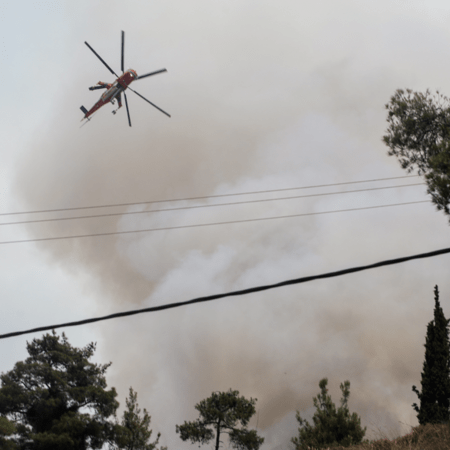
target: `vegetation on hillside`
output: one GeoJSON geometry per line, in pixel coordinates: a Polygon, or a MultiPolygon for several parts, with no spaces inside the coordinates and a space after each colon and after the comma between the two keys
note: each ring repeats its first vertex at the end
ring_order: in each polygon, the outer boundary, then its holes
{"type": "MultiPolygon", "coordinates": [[[[118,405],[115,388],[107,389],[105,374],[110,364],[101,365],[90,362],[95,350],[94,342],[81,349],[72,346],[65,335],[59,336],[54,332],[27,344],[28,358],[22,362],[17,362],[12,370],[0,375],[0,448],[7,450],[84,450],[97,449],[122,450],[157,450],[160,434],[151,442],[150,416],[145,408],[142,414],[137,401],[137,393],[130,387],[122,422],[117,421],[116,412],[118,405]]],[[[297,413],[297,419],[300,425],[297,437],[291,438],[295,450],[341,449],[366,450],[432,450],[450,449],[450,360],[449,321],[445,317],[439,302],[439,293],[437,285],[434,290],[435,298],[434,319],[427,326],[425,353],[420,391],[413,385],[413,390],[418,396],[421,405],[413,404],[420,424],[407,435],[393,439],[382,438],[371,441],[363,440],[366,431],[358,415],[349,411],[350,381],[341,382],[341,406],[337,409],[327,392],[328,378],[319,381],[320,392],[313,400],[316,410],[311,425],[297,413]]],[[[256,399],[241,397],[238,391],[230,389],[226,392],[214,392],[195,406],[200,415],[197,420],[175,426],[182,440],[205,445],[214,439],[216,450],[223,448],[221,437],[228,433],[228,444],[237,450],[259,450],[264,441],[255,430],[248,430],[248,424],[255,411],[256,399]]]]}
{"type": "MultiPolygon", "coordinates": [[[[389,439],[384,436],[372,441],[365,441],[361,444],[348,447],[339,446],[326,448],[330,450],[419,450],[450,450],[450,428],[449,424],[427,424],[418,426],[412,428],[411,432],[406,435],[397,438],[389,439]]],[[[319,450],[311,446],[309,450],[319,450]]]]}

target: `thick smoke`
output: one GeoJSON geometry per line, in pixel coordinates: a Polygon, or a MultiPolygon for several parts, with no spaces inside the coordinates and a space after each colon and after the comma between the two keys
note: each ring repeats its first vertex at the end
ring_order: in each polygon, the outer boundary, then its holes
{"type": "MultiPolygon", "coordinates": [[[[402,19],[394,7],[390,22],[350,1],[303,7],[299,2],[284,1],[281,8],[268,1],[218,2],[172,0],[159,5],[130,1],[125,10],[119,2],[97,2],[81,32],[76,28],[82,17],[73,11],[74,67],[84,67],[55,104],[55,113],[17,169],[15,187],[26,209],[56,208],[136,202],[302,186],[403,175],[380,141],[385,126],[383,106],[397,87],[407,85],[419,89],[448,81],[434,74],[433,64],[442,64],[439,48],[433,47],[437,34],[425,20],[412,30],[415,15],[402,19]],[[136,90],[172,114],[170,120],[129,92],[128,96],[133,128],[127,126],[125,109],[113,117],[106,106],[85,127],[77,129],[81,103],[88,107],[98,98],[85,88],[111,76],[83,43],[85,39],[116,69],[119,65],[119,30],[126,30],[126,64],[141,73],[167,66],[170,73],[136,82],[136,90]],[[417,39],[418,29],[431,46],[404,53],[417,39]],[[426,54],[429,59],[427,70],[417,61],[426,54]],[[95,24],[100,18],[106,25],[99,31],[95,24]],[[411,41],[398,39],[400,29],[411,41]]],[[[412,384],[419,384],[426,324],[432,317],[434,284],[439,284],[445,311],[450,290],[443,257],[373,271],[153,314],[98,324],[103,337],[99,353],[112,363],[110,381],[124,398],[130,384],[138,391],[140,404],[150,411],[153,425],[170,448],[189,448],[175,433],[175,424],[195,418],[194,404],[218,390],[238,389],[244,396],[257,398],[258,416],[251,421],[266,438],[265,448],[286,448],[297,431],[295,409],[310,418],[319,380],[328,376],[331,396],[338,405],[340,397],[339,383],[351,380],[350,410],[360,413],[364,425],[394,434],[404,430],[399,421],[414,425],[412,384]]],[[[428,204],[290,219],[47,242],[38,245],[52,263],[90,280],[85,288],[95,293],[100,313],[166,303],[422,252],[445,246],[446,220],[428,204]]],[[[264,217],[360,207],[426,199],[423,185],[419,187],[263,203],[35,224],[25,228],[29,237],[77,235],[264,217]]],[[[162,207],[192,205],[184,202],[107,209],[112,212],[152,211],[162,207]]],[[[301,191],[305,193],[349,190],[349,186],[301,191]]],[[[203,200],[194,204],[213,204],[217,200],[203,200]]],[[[377,187],[376,182],[353,187],[377,187]]],[[[237,200],[262,198],[254,195],[237,200]]]]}

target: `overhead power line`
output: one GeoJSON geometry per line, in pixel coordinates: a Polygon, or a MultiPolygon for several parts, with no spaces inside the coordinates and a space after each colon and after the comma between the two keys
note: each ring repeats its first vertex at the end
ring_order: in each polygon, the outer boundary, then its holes
{"type": "Polygon", "coordinates": [[[106,208],[113,207],[120,207],[138,205],[156,203],[160,203],[186,201],[225,197],[267,193],[294,190],[309,189],[323,187],[327,187],[370,182],[374,182],[388,180],[416,177],[420,175],[407,175],[407,176],[380,178],[376,179],[326,184],[276,189],[266,190],[241,192],[237,193],[221,194],[206,196],[189,197],[183,198],[159,200],[154,200],[139,202],[135,202],[111,204],[106,204],[90,206],[85,206],[66,208],[62,208],[39,210],[35,210],[16,212],[0,213],[0,216],[16,215],[40,213],[59,212],[86,209],[106,208]]]}
{"type": "Polygon", "coordinates": [[[87,219],[96,218],[141,214],[146,214],[171,211],[195,209],[246,204],[296,199],[323,196],[353,193],[398,188],[424,185],[427,183],[412,183],[414,184],[399,185],[353,190],[341,192],[331,192],[314,194],[300,195],[294,196],[252,200],[214,204],[198,205],[159,209],[155,210],[135,211],[130,212],[114,213],[80,216],[68,217],[60,218],[40,219],[21,221],[0,223],[0,226],[7,225],[14,225],[49,222],[74,220],[79,219],[87,219]]]}
{"type": "Polygon", "coordinates": [[[416,201],[392,204],[337,210],[318,212],[287,215],[259,218],[238,220],[209,223],[174,226],[147,229],[119,231],[67,236],[40,238],[6,241],[0,241],[0,245],[5,244],[12,244],[32,242],[52,241],[56,240],[82,238],[93,237],[118,235],[125,234],[172,230],[179,229],[211,226],[260,221],[298,217],[319,215],[346,212],[381,208],[422,203],[430,203],[432,200],[424,200],[422,201],[416,201]]]}
{"type": "Polygon", "coordinates": [[[3,339],[26,334],[51,330],[59,328],[76,326],[133,315],[170,309],[191,304],[200,303],[219,299],[227,297],[243,295],[259,292],[280,287],[303,283],[315,280],[335,277],[380,267],[397,264],[412,260],[427,258],[450,253],[450,248],[446,248],[431,252],[378,262],[370,265],[354,267],[338,271],[283,281],[279,283],[267,285],[262,285],[251,288],[203,297],[199,297],[186,301],[173,303],[152,307],[122,312],[94,318],[78,321],[35,328],[23,331],[8,333],[0,335],[0,339],[3,339]]]}

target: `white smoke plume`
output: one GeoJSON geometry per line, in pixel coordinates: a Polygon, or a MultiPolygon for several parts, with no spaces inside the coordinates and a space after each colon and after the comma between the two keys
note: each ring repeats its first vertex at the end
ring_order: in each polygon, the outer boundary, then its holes
{"type": "MultiPolygon", "coordinates": [[[[68,48],[74,55],[70,81],[63,81],[47,126],[37,133],[29,151],[16,167],[14,187],[24,209],[60,208],[191,197],[373,179],[405,175],[380,141],[385,127],[384,105],[398,87],[450,89],[445,55],[448,30],[441,25],[437,2],[428,2],[426,11],[413,9],[421,2],[408,2],[412,9],[404,10],[401,2],[303,2],[175,0],[148,2],[82,1],[68,8],[68,48]],[[170,120],[130,92],[128,97],[133,128],[128,128],[125,109],[112,116],[107,105],[81,130],[79,105],[90,107],[98,98],[86,88],[112,77],[83,43],[85,39],[112,67],[119,71],[120,29],[126,30],[126,65],[143,74],[166,66],[169,73],[138,81],[133,88],[173,115],[170,120]]],[[[434,284],[439,284],[444,312],[449,315],[448,257],[444,256],[361,273],[93,325],[100,330],[99,358],[113,361],[108,382],[117,387],[123,404],[129,385],[137,390],[139,403],[151,413],[153,429],[162,433],[162,443],[172,448],[190,448],[175,433],[175,425],[195,418],[194,405],[214,391],[236,389],[244,396],[257,398],[258,416],[251,421],[266,438],[263,449],[288,448],[291,437],[297,435],[296,409],[309,418],[320,378],[328,377],[331,396],[338,405],[340,396],[339,384],[347,379],[351,382],[350,411],[356,411],[371,430],[377,427],[395,434],[404,431],[399,421],[416,425],[411,386],[419,384],[426,324],[432,317],[434,284]]],[[[45,242],[37,245],[51,264],[81,279],[100,314],[173,302],[447,247],[448,223],[429,203],[381,209],[227,225],[45,242]]],[[[29,238],[100,233],[353,208],[426,199],[424,186],[262,203],[28,225],[25,233],[29,238]]],[[[306,191],[315,193],[381,186],[378,182],[306,191]]],[[[167,204],[109,209],[113,212],[151,211],[167,204]]],[[[212,199],[195,202],[204,205],[220,202],[212,199]]],[[[191,205],[186,200],[169,206],[191,205]]],[[[403,179],[383,184],[404,184],[403,179]]],[[[237,200],[262,198],[254,195],[237,200]]]]}

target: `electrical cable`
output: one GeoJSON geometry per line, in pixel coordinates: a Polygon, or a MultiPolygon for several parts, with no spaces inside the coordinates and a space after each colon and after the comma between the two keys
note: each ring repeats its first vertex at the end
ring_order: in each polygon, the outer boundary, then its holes
{"type": "Polygon", "coordinates": [[[444,254],[450,253],[450,248],[446,248],[431,252],[413,255],[411,256],[388,260],[369,265],[354,267],[338,271],[311,276],[288,280],[274,284],[266,285],[262,285],[251,288],[203,297],[196,298],[186,301],[173,303],[152,307],[127,311],[89,319],[35,328],[23,331],[13,332],[0,335],[0,339],[8,338],[31,333],[52,330],[59,328],[77,326],[107,320],[139,314],[164,310],[192,304],[210,301],[232,296],[244,295],[276,288],[303,283],[315,280],[335,277],[366,270],[385,266],[397,264],[416,259],[432,257],[444,254]]]}
{"type": "Polygon", "coordinates": [[[297,214],[278,216],[259,218],[228,221],[209,223],[185,225],[136,230],[131,230],[110,232],[90,234],[66,236],[30,239],[7,241],[0,241],[0,245],[5,244],[12,244],[32,242],[50,241],[68,239],[117,235],[157,231],[164,231],[177,229],[201,227],[239,223],[279,219],[308,216],[327,214],[372,209],[387,207],[398,206],[422,203],[431,203],[431,200],[424,200],[422,201],[417,201],[383,205],[347,209],[308,213],[297,214]]]}
{"type": "Polygon", "coordinates": [[[238,202],[233,202],[214,204],[198,205],[168,208],[154,210],[138,211],[92,215],[58,218],[29,220],[25,221],[8,222],[0,223],[0,226],[7,225],[17,225],[24,224],[48,222],[63,221],[79,219],[87,219],[105,217],[120,216],[140,214],[148,214],[152,213],[172,211],[193,209],[237,205],[275,201],[278,200],[287,200],[312,197],[343,194],[362,192],[398,188],[422,185],[426,185],[426,183],[415,183],[411,184],[362,189],[340,192],[333,192],[284,197],[251,200],[238,202]]]}
{"type": "Polygon", "coordinates": [[[358,181],[337,183],[317,185],[297,187],[266,190],[224,194],[220,194],[207,196],[191,197],[175,199],[158,200],[113,204],[109,204],[90,206],[85,206],[68,208],[64,208],[40,210],[24,211],[20,212],[0,213],[0,216],[15,215],[30,214],[39,213],[58,212],[85,209],[90,209],[114,207],[119,207],[136,205],[156,203],[174,202],[183,201],[196,200],[225,197],[265,193],[286,191],[291,190],[309,189],[323,187],[337,186],[341,185],[362,183],[405,178],[417,177],[420,175],[407,175],[409,176],[392,177],[358,181]]]}

